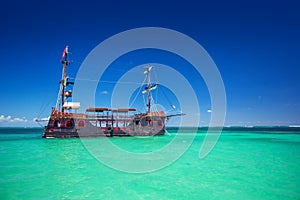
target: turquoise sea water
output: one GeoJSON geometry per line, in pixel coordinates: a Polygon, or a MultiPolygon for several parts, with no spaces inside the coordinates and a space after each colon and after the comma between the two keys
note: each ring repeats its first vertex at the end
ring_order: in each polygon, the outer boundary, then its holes
{"type": "MultiPolygon", "coordinates": [[[[178,160],[162,169],[151,173],[134,174],[121,172],[106,166],[92,156],[83,145],[80,139],[41,139],[42,129],[0,128],[0,199],[296,199],[300,200],[300,128],[282,128],[228,128],[224,130],[216,145],[209,155],[203,159],[199,159],[198,154],[205,135],[205,129],[199,130],[191,146],[178,160]]],[[[138,138],[131,137],[121,138],[111,138],[110,140],[121,148],[130,151],[144,152],[148,149],[154,150],[162,147],[173,139],[176,133],[175,129],[170,129],[169,134],[160,137],[138,138]]],[[[102,138],[93,138],[87,140],[100,140],[102,138]]]]}

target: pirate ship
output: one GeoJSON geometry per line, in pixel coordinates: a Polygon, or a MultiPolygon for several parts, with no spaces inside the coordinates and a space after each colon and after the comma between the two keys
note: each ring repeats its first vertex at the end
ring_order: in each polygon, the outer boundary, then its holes
{"type": "Polygon", "coordinates": [[[72,94],[72,90],[68,89],[75,83],[71,81],[70,82],[67,73],[67,68],[70,64],[68,57],[68,47],[67,45],[62,54],[62,77],[59,83],[60,84],[60,88],[57,102],[55,107],[53,107],[47,124],[44,128],[43,138],[60,138],[83,137],[90,137],[105,136],[109,137],[116,136],[151,136],[164,135],[166,130],[165,125],[169,118],[177,115],[171,115],[167,116],[163,111],[157,112],[151,111],[151,91],[155,89],[159,84],[151,84],[150,74],[153,66],[147,66],[145,73],[147,82],[142,93],[147,95],[147,111],[144,113],[137,113],[137,108],[117,108],[95,107],[90,107],[85,109],[85,113],[77,113],[76,110],[80,108],[80,102],[71,102],[72,94]]]}

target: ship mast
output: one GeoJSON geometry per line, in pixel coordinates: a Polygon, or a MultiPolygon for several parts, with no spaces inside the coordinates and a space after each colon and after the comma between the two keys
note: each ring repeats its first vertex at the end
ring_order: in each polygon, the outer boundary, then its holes
{"type": "Polygon", "coordinates": [[[151,90],[156,88],[157,86],[157,84],[156,84],[152,86],[151,87],[150,71],[152,70],[153,66],[147,66],[146,69],[147,70],[143,73],[146,74],[147,85],[144,91],[142,92],[145,93],[147,92],[148,93],[147,104],[147,113],[148,115],[151,111],[151,90]]]}
{"type": "Polygon", "coordinates": [[[66,99],[65,94],[67,82],[68,76],[67,78],[66,67],[71,63],[68,60],[68,46],[66,46],[62,54],[63,60],[61,62],[63,66],[62,79],[60,82],[61,86],[61,112],[64,112],[64,109],[65,97],[66,99]]]}

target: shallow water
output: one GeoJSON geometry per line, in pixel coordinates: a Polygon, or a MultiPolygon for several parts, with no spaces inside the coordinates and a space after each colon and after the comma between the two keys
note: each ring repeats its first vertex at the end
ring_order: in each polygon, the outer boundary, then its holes
{"type": "MultiPolygon", "coordinates": [[[[213,150],[203,159],[198,159],[199,151],[206,133],[205,129],[200,129],[188,150],[175,162],[155,172],[136,174],[122,172],[108,167],[92,156],[80,139],[41,139],[42,129],[0,128],[0,199],[7,199],[300,199],[300,192],[298,188],[300,184],[300,131],[296,129],[281,128],[265,129],[259,129],[225,128],[213,150]]],[[[170,129],[169,134],[159,137],[137,138],[133,137],[113,138],[108,139],[120,148],[128,152],[146,153],[158,150],[173,141],[176,134],[176,129],[170,129]]],[[[97,143],[104,138],[91,138],[86,140],[97,143]]],[[[126,160],[126,157],[120,157],[120,162],[126,160]]],[[[184,131],[188,136],[188,129],[184,131]]]]}

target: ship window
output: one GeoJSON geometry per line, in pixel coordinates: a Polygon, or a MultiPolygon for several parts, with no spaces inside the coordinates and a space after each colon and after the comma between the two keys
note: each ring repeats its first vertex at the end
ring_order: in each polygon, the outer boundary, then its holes
{"type": "Polygon", "coordinates": [[[60,120],[56,119],[55,121],[54,119],[53,126],[54,127],[60,127],[61,123],[60,120]]]}
{"type": "Polygon", "coordinates": [[[78,123],[78,128],[84,128],[85,124],[83,120],[80,120],[78,123]]]}
{"type": "Polygon", "coordinates": [[[135,122],[136,125],[139,125],[139,122],[141,121],[137,120],[135,122]]]}
{"type": "Polygon", "coordinates": [[[67,120],[66,123],[66,127],[71,128],[73,127],[73,124],[71,120],[67,120]]]}

